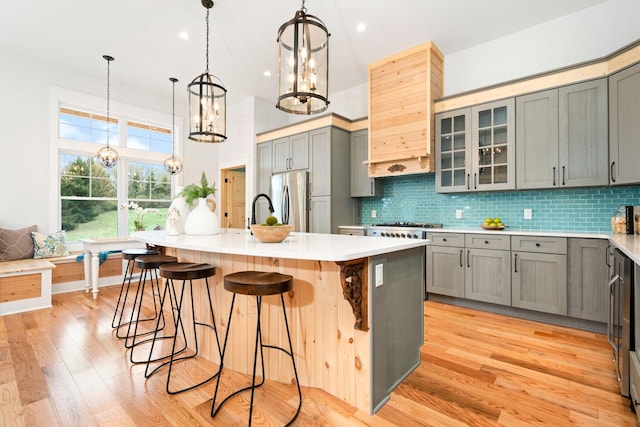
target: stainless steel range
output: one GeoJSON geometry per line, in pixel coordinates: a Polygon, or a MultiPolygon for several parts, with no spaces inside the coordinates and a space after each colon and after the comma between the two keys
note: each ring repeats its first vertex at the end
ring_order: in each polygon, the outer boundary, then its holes
{"type": "Polygon", "coordinates": [[[394,222],[392,223],[386,223],[376,224],[366,227],[366,236],[372,236],[396,238],[426,239],[426,234],[428,229],[437,228],[442,228],[442,224],[432,223],[399,222],[394,222]]]}

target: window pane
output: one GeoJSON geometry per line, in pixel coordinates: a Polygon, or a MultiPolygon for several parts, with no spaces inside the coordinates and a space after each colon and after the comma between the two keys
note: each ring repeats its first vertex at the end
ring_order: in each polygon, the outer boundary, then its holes
{"type": "Polygon", "coordinates": [[[444,135],[442,136],[441,137],[441,152],[447,152],[451,151],[451,136],[449,135],[444,135]]]}
{"type": "Polygon", "coordinates": [[[82,238],[100,238],[117,236],[117,201],[87,200],[63,200],[61,202],[61,211],[62,227],[66,232],[67,242],[74,242],[82,238]]]}
{"type": "Polygon", "coordinates": [[[444,134],[448,134],[452,132],[452,119],[450,118],[443,118],[445,119],[441,119],[441,133],[444,134]]]}
{"type": "MultiPolygon", "coordinates": [[[[107,139],[106,137],[107,123],[106,116],[70,109],[62,107],[59,112],[58,118],[59,130],[59,137],[61,138],[88,142],[92,142],[98,144],[106,144],[107,139]]],[[[119,145],[119,127],[116,119],[110,118],[109,133],[109,143],[113,145],[119,145]]]]}
{"type": "Polygon", "coordinates": [[[171,154],[172,150],[172,139],[171,132],[169,129],[133,122],[127,122],[127,147],[141,150],[171,154]]]}
{"type": "Polygon", "coordinates": [[[464,132],[465,130],[465,117],[466,116],[463,115],[459,116],[455,116],[454,119],[454,132],[464,132]]]}

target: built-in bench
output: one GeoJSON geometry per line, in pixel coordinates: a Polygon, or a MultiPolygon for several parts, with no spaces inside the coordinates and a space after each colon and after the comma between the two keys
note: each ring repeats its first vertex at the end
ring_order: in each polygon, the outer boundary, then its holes
{"type": "MultiPolygon", "coordinates": [[[[10,314],[51,307],[51,294],[61,293],[85,289],[86,285],[84,266],[84,262],[78,262],[77,257],[83,252],[77,252],[67,256],[41,259],[26,259],[0,262],[0,315],[10,314]]],[[[110,254],[105,262],[100,266],[99,277],[105,279],[107,285],[120,283],[123,269],[121,253],[110,254]]]]}
{"type": "Polygon", "coordinates": [[[9,314],[51,307],[52,279],[52,270],[56,268],[55,264],[46,259],[24,259],[20,260],[0,262],[0,315],[9,314]]]}

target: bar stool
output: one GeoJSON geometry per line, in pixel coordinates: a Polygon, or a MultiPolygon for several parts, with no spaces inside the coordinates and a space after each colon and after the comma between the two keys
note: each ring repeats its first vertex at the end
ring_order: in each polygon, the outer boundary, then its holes
{"type": "Polygon", "coordinates": [[[146,342],[151,341],[151,338],[140,341],[137,338],[154,334],[155,330],[151,329],[141,332],[138,331],[138,327],[141,322],[156,320],[156,329],[164,330],[165,322],[161,301],[160,283],[158,275],[158,268],[162,265],[168,263],[177,263],[177,258],[173,256],[157,254],[153,255],[145,255],[139,256],[134,259],[135,266],[141,270],[140,277],[134,300],[134,305],[131,314],[131,318],[128,324],[127,333],[125,340],[125,348],[131,349],[130,356],[130,362],[135,364],[140,363],[146,363],[148,358],[135,360],[134,353],[134,348],[146,342]],[[144,294],[147,281],[147,277],[149,277],[154,308],[154,316],[146,319],[140,319],[144,297],[144,294]]]}
{"type": "Polygon", "coordinates": [[[215,407],[221,374],[217,380],[212,403],[211,418],[215,416],[225,402],[234,396],[250,389],[251,393],[248,425],[251,427],[254,396],[255,388],[259,387],[264,384],[265,373],[264,368],[263,347],[279,350],[290,356],[292,362],[299,398],[299,404],[293,417],[287,422],[286,426],[290,426],[299,414],[302,403],[302,396],[294,357],[289,328],[285,307],[284,294],[293,288],[293,276],[275,272],[243,271],[230,274],[224,277],[224,289],[233,293],[220,365],[219,372],[222,372],[224,360],[235,300],[237,294],[256,296],[257,318],[252,381],[251,386],[242,388],[232,393],[223,400],[216,409],[215,407]],[[281,303],[289,346],[289,350],[273,345],[263,344],[261,329],[261,303],[263,295],[276,295],[280,294],[281,303]],[[259,347],[262,370],[262,378],[259,384],[256,384],[256,372],[258,349],[259,347]]]}
{"type": "Polygon", "coordinates": [[[171,291],[175,297],[174,335],[158,336],[160,319],[157,320],[157,325],[145,371],[145,378],[148,378],[165,365],[169,365],[166,387],[167,394],[175,394],[195,388],[212,380],[218,375],[219,370],[211,376],[195,384],[173,391],[170,386],[173,363],[196,357],[199,353],[199,344],[196,326],[202,326],[210,329],[214,332],[219,356],[221,357],[221,348],[218,336],[208,279],[215,274],[215,267],[209,264],[203,263],[178,262],[169,264],[164,264],[159,267],[160,276],[168,280],[161,301],[161,310],[165,303],[168,292],[171,301],[171,291]],[[211,324],[197,319],[194,305],[193,280],[204,279],[208,298],[208,305],[211,316],[211,324]],[[182,309],[188,281],[190,301],[191,321],[193,328],[193,347],[188,346],[188,339],[186,335],[182,315],[182,309]],[[153,350],[158,340],[169,338],[173,340],[171,352],[167,355],[152,359],[153,350]],[[179,331],[181,331],[185,348],[191,348],[190,354],[178,356],[183,350],[176,350],[176,344],[179,337],[179,331]],[[178,296],[173,280],[182,280],[182,287],[178,296]],[[151,364],[164,359],[169,359],[162,362],[151,370],[151,364]]]}
{"type": "Polygon", "coordinates": [[[121,339],[126,337],[120,335],[120,327],[129,325],[127,321],[123,323],[123,316],[125,311],[134,268],[134,261],[136,257],[144,255],[152,255],[159,254],[158,250],[142,248],[137,249],[126,249],[122,251],[122,258],[127,260],[126,271],[124,275],[112,322],[112,328],[116,329],[116,337],[121,339]]]}

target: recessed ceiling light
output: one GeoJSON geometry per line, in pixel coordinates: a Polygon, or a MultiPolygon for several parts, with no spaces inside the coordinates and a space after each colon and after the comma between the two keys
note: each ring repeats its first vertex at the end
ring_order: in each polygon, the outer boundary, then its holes
{"type": "Polygon", "coordinates": [[[271,76],[271,72],[269,70],[265,70],[263,74],[265,77],[269,77],[271,76]]]}
{"type": "Polygon", "coordinates": [[[189,34],[185,31],[183,31],[179,33],[179,37],[182,39],[186,40],[189,39],[189,34]]]}
{"type": "Polygon", "coordinates": [[[356,28],[358,32],[364,32],[366,29],[366,25],[363,23],[359,23],[356,28]]]}

